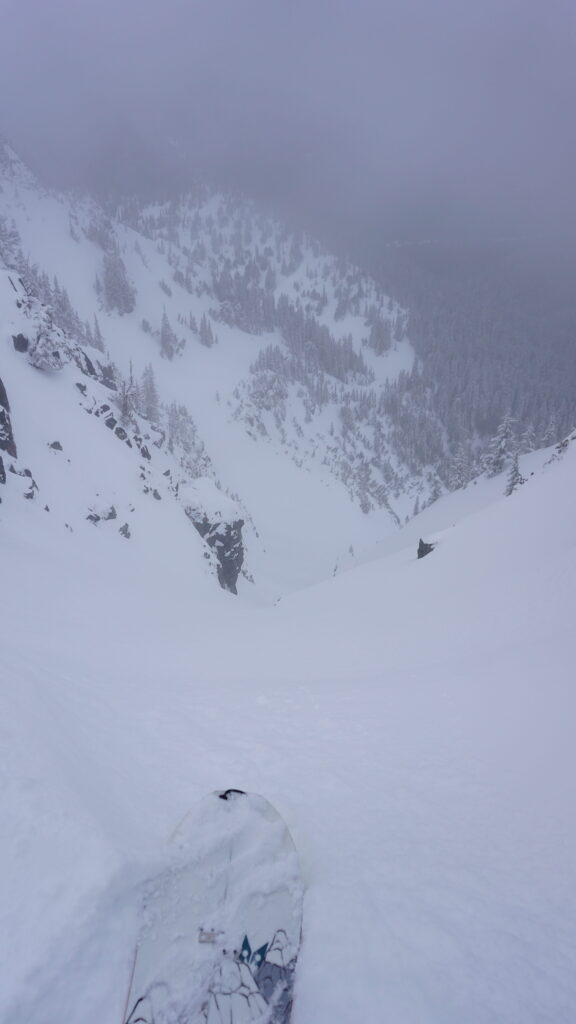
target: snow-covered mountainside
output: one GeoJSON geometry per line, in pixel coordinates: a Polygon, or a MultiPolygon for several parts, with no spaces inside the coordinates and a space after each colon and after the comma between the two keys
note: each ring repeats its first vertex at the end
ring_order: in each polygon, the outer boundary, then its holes
{"type": "MultiPolygon", "coordinates": [[[[576,909],[573,869],[576,862],[573,609],[576,562],[573,515],[576,439],[520,461],[526,483],[505,498],[506,473],[442,498],[389,540],[395,550],[366,553],[365,563],[263,609],[232,600],[204,573],[191,573],[187,551],[201,540],[176,504],[142,495],[134,522],[134,544],[117,533],[124,514],[68,532],[34,500],[15,499],[17,486],[30,487],[30,478],[13,477],[2,493],[0,622],[2,844],[0,858],[0,1018],[8,1024],[52,1024],[56,1020],[120,1020],[129,976],[141,886],[168,862],[170,834],[194,801],[215,788],[234,786],[267,794],[288,822],[300,853],[305,884],[304,936],[297,977],[294,1024],[397,1021],[401,1024],[571,1021],[575,1002],[576,909]],[[167,546],[137,545],[137,534],[162,509],[169,524],[167,546]],[[418,536],[437,544],[427,558],[416,559],[418,536]]],[[[78,448],[46,449],[46,465],[64,477],[82,514],[91,495],[73,475],[96,427],[108,441],[111,479],[119,489],[132,451],[78,404],[78,448]]],[[[14,416],[14,436],[25,451],[27,426],[14,416]]],[[[63,383],[38,373],[39,390],[63,383]]],[[[48,437],[58,441],[58,417],[48,437]]]]}
{"type": "Polygon", "coordinates": [[[211,464],[197,435],[194,422],[183,406],[170,409],[166,421],[158,412],[154,425],[134,412],[124,417],[122,406],[128,399],[126,389],[112,381],[109,366],[66,338],[54,324],[46,308],[29,295],[14,271],[0,269],[0,308],[5,313],[1,323],[5,341],[0,392],[0,480],[4,485],[1,495],[9,506],[20,496],[33,503],[37,512],[53,517],[61,529],[91,534],[93,529],[129,540],[136,534],[138,545],[166,546],[178,536],[184,558],[187,550],[194,570],[202,569],[202,554],[226,588],[234,593],[244,554],[241,534],[244,514],[236,502],[218,489],[211,464]],[[204,546],[186,522],[190,520],[204,540],[204,546]]]}
{"type": "MultiPolygon", "coordinates": [[[[362,272],[324,253],[316,243],[295,235],[242,201],[201,190],[180,200],[144,207],[131,200],[111,213],[92,200],[46,191],[5,144],[0,150],[0,248],[5,270],[19,294],[4,287],[2,320],[12,322],[14,301],[24,316],[30,304],[66,336],[58,342],[63,362],[76,367],[62,374],[72,386],[83,384],[83,406],[115,420],[114,436],[142,437],[150,454],[161,448],[160,476],[176,461],[188,478],[207,477],[235,504],[226,514],[245,526],[242,541],[237,527],[235,542],[246,548],[240,585],[248,578],[270,593],[327,576],[348,551],[395,529],[415,510],[443,491],[437,464],[446,453],[442,425],[431,416],[422,421],[398,399],[393,383],[412,366],[414,356],[406,333],[407,313],[362,272]],[[284,556],[296,536],[298,551],[284,556]]],[[[15,417],[31,419],[32,393],[43,386],[5,382],[15,417]]],[[[44,403],[70,404],[70,385],[43,385],[44,403]]],[[[87,460],[81,471],[95,494],[111,487],[87,460]]],[[[163,494],[152,464],[146,467],[146,488],[163,494]]],[[[12,328],[1,337],[4,353],[16,334],[12,328]]],[[[121,502],[128,507],[135,500],[127,483],[121,502]]],[[[64,423],[60,438],[42,437],[42,442],[66,441],[64,423]]],[[[93,430],[90,445],[95,454],[101,443],[93,430]]],[[[63,517],[75,529],[73,511],[63,517]]],[[[52,374],[61,364],[43,367],[52,374]]],[[[105,493],[101,503],[115,504],[105,493]]]]}
{"type": "Polygon", "coordinates": [[[92,200],[45,191],[8,148],[0,149],[0,805],[0,1021],[11,1024],[122,1020],[143,887],[171,861],[169,837],[196,798],[232,786],[265,794],[285,817],[299,849],[306,891],[293,1023],[434,1024],[569,1024],[574,1015],[576,817],[573,666],[575,433],[554,447],[527,453],[506,417],[478,462],[482,442],[472,437],[453,449],[442,423],[409,394],[414,353],[406,332],[406,313],[368,278],[240,202],[201,190],[176,202],[106,211],[92,200]]]}

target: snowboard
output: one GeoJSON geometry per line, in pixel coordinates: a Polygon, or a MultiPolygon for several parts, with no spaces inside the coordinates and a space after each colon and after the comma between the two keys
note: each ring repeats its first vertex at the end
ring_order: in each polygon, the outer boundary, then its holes
{"type": "Polygon", "coordinates": [[[289,1024],[292,1007],[295,969],[300,944],[303,892],[296,849],[284,821],[265,798],[234,789],[208,795],[185,817],[172,836],[170,866],[146,885],[142,906],[142,918],[122,1024],[289,1024]]]}

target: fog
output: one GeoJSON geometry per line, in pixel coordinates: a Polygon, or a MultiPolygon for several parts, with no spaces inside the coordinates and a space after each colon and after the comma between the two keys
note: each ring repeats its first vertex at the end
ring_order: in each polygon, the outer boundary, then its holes
{"type": "Polygon", "coordinates": [[[316,222],[345,230],[376,226],[387,237],[443,237],[451,234],[570,233],[575,227],[576,131],[576,6],[569,0],[257,0],[19,0],[3,0],[0,57],[0,131],[51,182],[129,191],[169,191],[199,177],[241,189],[316,222]]]}

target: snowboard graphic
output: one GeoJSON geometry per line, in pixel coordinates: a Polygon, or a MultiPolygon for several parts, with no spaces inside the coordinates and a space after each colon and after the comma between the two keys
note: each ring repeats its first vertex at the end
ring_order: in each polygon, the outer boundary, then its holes
{"type": "Polygon", "coordinates": [[[263,797],[234,790],[208,795],[186,816],[173,837],[174,864],[148,884],[143,903],[143,918],[122,1024],[288,1024],[291,1015],[295,968],[300,942],[302,907],[302,887],[295,847],[283,820],[263,797]]]}

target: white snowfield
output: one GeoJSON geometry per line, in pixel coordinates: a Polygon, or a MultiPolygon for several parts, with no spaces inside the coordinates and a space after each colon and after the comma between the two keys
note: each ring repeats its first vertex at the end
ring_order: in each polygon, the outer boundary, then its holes
{"type": "Polygon", "coordinates": [[[66,531],[58,520],[5,486],[0,510],[0,775],[1,824],[0,863],[0,1020],[5,1024],[120,1022],[128,984],[141,886],[165,866],[172,831],[195,802],[210,791],[232,786],[266,795],[287,822],[299,851],[305,884],[304,933],[295,991],[294,1024],[571,1024],[576,1018],[576,722],[574,617],[576,564],[575,491],[576,443],[560,459],[536,471],[512,497],[503,499],[504,479],[479,484],[437,503],[420,517],[422,531],[443,530],[433,554],[417,562],[418,519],[396,538],[396,549],[268,607],[253,607],[225,593],[183,558],[180,526],[158,533],[158,543],[110,541],[97,531],[66,531]]]}
{"type": "MultiPolygon", "coordinates": [[[[103,249],[83,231],[103,212],[47,193],[17,165],[1,172],[0,213],[17,224],[25,256],[65,285],[83,322],[98,314],[109,353],[125,374],[154,362],[161,402],[187,405],[206,449],[174,500],[179,454],[153,445],[149,463],[108,429],[99,410],[118,396],[70,363],[57,373],[34,368],[10,340],[32,322],[5,269],[0,274],[0,376],[7,392],[18,460],[2,452],[6,480],[0,494],[0,1024],[122,1023],[143,891],[167,867],[175,827],[206,793],[233,787],[265,795],[283,816],[298,847],[305,886],[303,942],[297,972],[293,1024],[572,1024],[576,1019],[576,891],[575,500],[576,442],[548,466],[551,450],[520,458],[525,485],[505,499],[506,475],[481,480],[434,503],[400,531],[384,506],[365,514],[327,464],[337,411],[326,406],[308,426],[297,393],[289,394],[280,431],[270,410],[262,413],[265,435],[238,418],[237,388],[272,335],[255,336],[217,322],[218,343],[207,349],[186,321],[209,312],[213,299],[202,291],[206,260],[199,259],[193,294],[172,279],[162,241],[117,225],[115,237],[139,295],[135,311],[122,316],[99,309],[93,278],[102,271],[103,249]],[[238,599],[219,589],[211,558],[184,510],[215,521],[243,519],[248,578],[240,578],[238,599]],[[141,327],[146,319],[157,332],[164,301],[187,347],[174,361],[160,358],[158,338],[141,327]],[[418,538],[438,542],[428,558],[416,560],[418,538]]],[[[380,382],[410,366],[414,354],[406,338],[381,357],[364,352],[380,382]]],[[[408,473],[394,508],[402,521],[432,485],[408,473]]],[[[332,331],[352,332],[359,352],[366,324],[329,316],[332,331]]],[[[313,261],[283,283],[297,292],[324,263],[313,261]]],[[[192,851],[215,835],[186,835],[192,851]]]]}
{"type": "MultiPolygon", "coordinates": [[[[254,334],[209,316],[218,307],[210,265],[236,259],[229,237],[235,217],[233,208],[223,220],[223,238],[212,253],[213,220],[226,201],[217,195],[201,204],[202,225],[193,227],[195,207],[184,202],[178,213],[179,258],[185,268],[192,257],[190,246],[203,245],[205,252],[194,261],[190,290],[175,278],[174,248],[153,220],[166,212],[166,204],[140,211],[148,226],[146,235],[107,214],[92,200],[47,191],[11,150],[0,142],[0,344],[4,345],[5,308],[14,320],[14,294],[2,271],[2,256],[10,267],[16,255],[2,248],[2,224],[17,230],[23,258],[65,289],[79,320],[93,327],[97,316],[107,355],[88,345],[85,350],[93,361],[112,359],[125,376],[132,369],[138,382],[146,366],[152,363],[161,402],[183,404],[190,410],[222,488],[239,499],[245,512],[246,570],[255,580],[257,599],[307,585],[343,566],[348,548],[375,542],[413,511],[416,497],[422,505],[432,489],[426,475],[402,466],[390,440],[389,462],[403,477],[397,488],[389,487],[390,508],[378,506],[366,515],[343,482],[341,463],[347,464],[351,481],[360,456],[369,462],[374,454],[368,426],[349,432],[361,447],[341,446],[340,399],[306,413],[297,383],[291,383],[281,403],[258,410],[246,392],[254,378],[249,366],[272,344],[286,348],[278,330],[254,334]],[[122,314],[104,307],[95,290],[96,277],[102,276],[104,249],[94,236],[95,224],[114,240],[135,290],[135,310],[122,314]],[[172,359],[162,358],[159,332],[163,309],[184,349],[172,359]],[[207,348],[188,324],[191,314],[197,326],[207,315],[219,341],[207,348]]],[[[277,279],[277,295],[304,302],[304,293],[316,286],[326,291],[327,308],[315,318],[341,340],[350,334],[355,350],[375,375],[374,396],[378,396],[386,383],[412,367],[415,352],[405,336],[379,357],[363,343],[370,331],[364,315],[336,316],[336,286],[346,284],[346,274],[333,256],[304,249],[298,269],[283,269],[277,259],[275,238],[281,227],[270,222],[270,270],[277,279]]],[[[54,400],[54,390],[70,391],[79,375],[67,368],[68,385],[30,384],[30,372],[22,384],[25,414],[32,386],[43,409],[56,410],[54,430],[70,420],[68,395],[54,400]]],[[[386,318],[401,314],[400,307],[369,279],[361,278],[367,305],[376,303],[386,318]]],[[[20,447],[32,470],[38,472],[22,429],[31,434],[38,425],[25,423],[20,429],[20,447]]],[[[263,252],[267,245],[255,220],[252,241],[245,251],[263,252]]],[[[18,413],[19,386],[6,380],[14,415],[18,413]]],[[[214,508],[214,495],[205,486],[194,496],[214,508]]],[[[84,492],[98,476],[96,465],[85,476],[84,492]]],[[[124,498],[114,476],[109,487],[118,490],[117,505],[124,498]]],[[[289,247],[289,241],[278,241],[279,258],[289,247]]],[[[104,463],[108,456],[102,444],[96,449],[104,463]]],[[[80,434],[94,433],[86,424],[79,425],[80,434]]],[[[69,492],[63,491],[60,505],[69,501],[69,492]]],[[[325,377],[324,384],[334,386],[335,378],[325,377]]],[[[386,438],[392,426],[384,419],[386,438]]],[[[0,378],[5,368],[0,355],[0,378]]]]}

